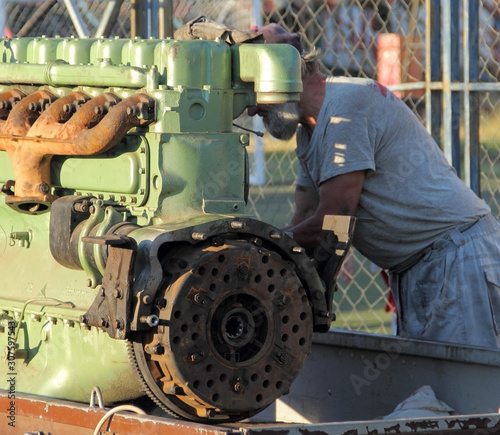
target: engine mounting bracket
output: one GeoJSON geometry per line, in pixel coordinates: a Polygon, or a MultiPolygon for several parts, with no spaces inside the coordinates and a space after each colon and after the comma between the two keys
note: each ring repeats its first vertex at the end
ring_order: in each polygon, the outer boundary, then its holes
{"type": "Polygon", "coordinates": [[[90,308],[81,318],[82,323],[91,326],[99,327],[108,333],[111,338],[123,340],[128,336],[130,321],[130,295],[133,267],[136,251],[135,241],[126,236],[111,235],[99,237],[86,237],[84,242],[91,242],[108,245],[108,258],[102,284],[90,308]]]}

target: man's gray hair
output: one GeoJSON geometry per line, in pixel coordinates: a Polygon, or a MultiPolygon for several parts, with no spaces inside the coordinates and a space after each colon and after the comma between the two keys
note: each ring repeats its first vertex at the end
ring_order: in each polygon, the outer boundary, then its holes
{"type": "Polygon", "coordinates": [[[320,70],[319,50],[314,49],[309,52],[305,52],[301,53],[301,68],[302,80],[309,77],[320,70]]]}

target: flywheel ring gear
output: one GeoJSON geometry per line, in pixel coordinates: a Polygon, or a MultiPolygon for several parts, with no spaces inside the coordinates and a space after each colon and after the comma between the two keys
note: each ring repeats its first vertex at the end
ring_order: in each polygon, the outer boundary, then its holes
{"type": "Polygon", "coordinates": [[[142,337],[142,342],[134,342],[133,349],[138,368],[151,396],[166,410],[191,420],[206,422],[234,421],[246,418],[262,410],[287,391],[300,370],[310,350],[313,328],[311,307],[305,291],[291,264],[272,252],[244,241],[231,241],[219,246],[207,246],[202,250],[187,246],[171,255],[165,266],[165,273],[172,275],[169,286],[157,295],[159,324],[142,337]]]}

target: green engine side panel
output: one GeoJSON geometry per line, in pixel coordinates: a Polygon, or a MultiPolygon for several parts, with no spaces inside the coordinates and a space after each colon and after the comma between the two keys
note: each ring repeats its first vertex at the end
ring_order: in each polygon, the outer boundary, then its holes
{"type": "MultiPolygon", "coordinates": [[[[87,402],[94,386],[101,386],[106,402],[137,397],[142,394],[132,367],[129,362],[125,342],[111,339],[108,334],[96,328],[89,328],[79,323],[80,316],[84,314],[95,298],[96,289],[87,288],[85,271],[67,269],[56,262],[48,250],[48,213],[35,216],[19,214],[3,204],[0,208],[0,347],[3,353],[14,338],[8,322],[20,323],[17,342],[21,358],[14,359],[16,371],[16,391],[87,402]],[[28,241],[12,238],[12,234],[30,234],[28,241]]],[[[6,376],[1,376],[0,389],[9,389],[6,376]]]]}
{"type": "MultiPolygon", "coordinates": [[[[76,322],[56,316],[47,316],[43,310],[27,310],[22,323],[17,343],[23,358],[9,358],[8,365],[2,362],[7,368],[7,374],[0,379],[0,389],[10,390],[10,381],[14,377],[16,393],[20,392],[88,403],[93,386],[100,386],[104,400],[109,403],[136,398],[142,395],[140,384],[128,360],[126,342],[113,340],[104,332],[96,328],[86,329],[76,322]]],[[[7,338],[12,337],[9,326],[18,321],[21,317],[12,315],[2,307],[4,310],[0,312],[0,344],[4,350],[8,344],[7,338]]]]}
{"type": "Polygon", "coordinates": [[[158,135],[154,136],[149,134],[148,139],[153,154],[158,153],[156,158],[151,160],[159,165],[152,168],[152,191],[150,197],[152,203],[158,202],[160,210],[165,212],[157,214],[164,221],[186,219],[189,215],[202,213],[235,214],[244,213],[245,203],[245,187],[247,183],[245,139],[247,135],[229,134],[182,135],[158,135]]]}

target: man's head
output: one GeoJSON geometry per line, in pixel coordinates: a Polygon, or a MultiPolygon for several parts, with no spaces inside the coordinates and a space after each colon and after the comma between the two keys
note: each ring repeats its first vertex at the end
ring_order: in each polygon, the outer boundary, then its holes
{"type": "MultiPolygon", "coordinates": [[[[298,103],[291,102],[289,103],[262,105],[248,108],[248,114],[251,116],[257,115],[262,116],[264,125],[269,133],[274,137],[281,140],[288,140],[292,138],[295,133],[301,118],[302,112],[298,103]]],[[[319,70],[318,56],[316,52],[308,53],[304,53],[299,34],[286,31],[283,27],[273,23],[261,27],[256,30],[262,34],[266,43],[281,44],[286,44],[291,45],[297,49],[301,56],[301,67],[302,79],[306,78],[319,70]]]]}
{"type": "Polygon", "coordinates": [[[306,78],[316,72],[320,70],[319,57],[318,51],[314,49],[309,52],[304,51],[301,41],[301,36],[297,33],[291,33],[287,31],[282,27],[274,23],[273,23],[254,29],[263,35],[265,43],[280,44],[286,44],[291,45],[297,49],[301,56],[301,65],[302,79],[306,78]]]}
{"type": "Polygon", "coordinates": [[[286,44],[294,46],[301,54],[303,52],[303,48],[301,42],[299,33],[291,33],[287,31],[282,27],[274,23],[272,23],[261,27],[256,30],[262,34],[266,43],[275,44],[286,44]]]}

